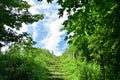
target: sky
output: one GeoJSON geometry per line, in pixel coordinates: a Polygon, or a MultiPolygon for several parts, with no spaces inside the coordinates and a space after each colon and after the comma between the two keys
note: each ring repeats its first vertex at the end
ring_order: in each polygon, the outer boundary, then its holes
{"type": "Polygon", "coordinates": [[[62,54],[64,52],[68,45],[67,44],[65,40],[64,39],[64,38],[66,34],[66,32],[65,31],[61,31],[59,30],[63,27],[62,25],[63,21],[67,19],[66,15],[67,17],[66,12],[62,18],[59,18],[58,12],[58,8],[59,8],[61,7],[57,5],[56,0],[53,2],[51,3],[53,4],[48,4],[46,0],[41,1],[43,2],[39,2],[36,0],[25,0],[28,1],[29,4],[33,6],[29,9],[29,12],[32,14],[44,14],[45,16],[43,20],[39,20],[38,22],[35,22],[32,24],[27,25],[23,23],[23,27],[21,29],[22,32],[26,32],[30,33],[34,41],[38,42],[36,43],[38,44],[34,45],[34,47],[38,47],[50,50],[52,52],[56,55],[58,56],[62,54]]]}

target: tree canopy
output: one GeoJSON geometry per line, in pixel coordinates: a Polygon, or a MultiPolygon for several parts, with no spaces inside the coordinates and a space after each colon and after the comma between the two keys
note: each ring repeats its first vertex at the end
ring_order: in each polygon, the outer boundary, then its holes
{"type": "Polygon", "coordinates": [[[26,1],[22,0],[0,0],[0,47],[4,46],[5,45],[16,43],[20,43],[19,44],[24,42],[25,36],[27,40],[29,37],[28,33],[24,32],[22,33],[18,33],[17,30],[20,30],[21,26],[22,28],[22,23],[29,24],[30,24],[37,21],[41,19],[43,19],[43,15],[41,14],[32,15],[28,10],[31,6],[32,5],[29,5],[26,1]]]}
{"type": "Polygon", "coordinates": [[[107,80],[105,79],[114,80],[119,79],[120,77],[119,72],[120,74],[120,67],[119,69],[120,63],[119,65],[120,53],[120,45],[119,47],[120,41],[120,22],[119,24],[120,18],[120,1],[118,0],[107,0],[109,1],[101,0],[58,0],[58,4],[62,7],[59,10],[59,16],[61,17],[65,11],[68,13],[68,18],[65,22],[64,20],[63,26],[64,26],[62,30],[66,30],[67,31],[67,35],[65,39],[68,40],[68,43],[73,45],[76,47],[75,54],[79,59],[80,55],[81,55],[86,58],[87,61],[90,62],[94,60],[95,60],[99,63],[101,71],[101,79],[99,80],[107,80]],[[73,35],[70,34],[72,33],[73,35]],[[109,72],[110,71],[112,72],[109,72]],[[111,76],[113,77],[110,77],[111,76]]]}

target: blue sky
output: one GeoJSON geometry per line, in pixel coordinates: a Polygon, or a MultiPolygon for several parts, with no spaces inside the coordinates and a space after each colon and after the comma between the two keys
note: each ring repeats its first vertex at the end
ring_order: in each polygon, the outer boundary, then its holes
{"type": "Polygon", "coordinates": [[[54,54],[59,55],[61,55],[67,47],[67,44],[65,40],[64,42],[65,33],[66,35],[65,31],[60,32],[61,27],[64,27],[60,24],[64,23],[62,22],[67,19],[66,14],[61,18],[60,19],[57,13],[58,13],[58,8],[61,7],[56,4],[56,0],[51,4],[49,4],[45,1],[47,0],[43,0],[42,2],[38,2],[37,0],[27,0],[25,1],[29,1],[27,2],[33,6],[29,9],[29,13],[30,12],[33,14],[37,14],[41,13],[45,15],[45,18],[42,20],[37,21],[39,22],[35,22],[32,24],[28,24],[30,25],[23,24],[23,26],[21,30],[22,31],[24,32],[25,31],[29,32],[32,36],[33,40],[37,42],[38,43],[34,46],[37,47],[38,47],[50,50],[52,52],[54,52],[54,54]]]}

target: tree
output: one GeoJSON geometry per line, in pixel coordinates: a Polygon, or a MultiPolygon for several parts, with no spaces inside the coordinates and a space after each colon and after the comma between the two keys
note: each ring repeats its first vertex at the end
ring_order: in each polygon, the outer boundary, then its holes
{"type": "Polygon", "coordinates": [[[28,37],[29,39],[29,37],[28,33],[24,32],[20,34],[20,33],[17,32],[18,29],[19,31],[22,26],[22,23],[29,24],[30,24],[37,21],[41,19],[43,19],[43,15],[39,14],[33,15],[27,10],[31,7],[26,1],[22,0],[0,0],[0,48],[5,45],[18,43],[19,44],[24,42],[25,36],[27,40],[28,37]]]}
{"type": "Polygon", "coordinates": [[[120,22],[119,24],[120,16],[120,1],[116,0],[107,0],[109,1],[100,0],[102,1],[96,0],[58,0],[58,4],[62,7],[59,9],[59,13],[60,17],[62,16],[64,11],[67,11],[68,13],[68,20],[64,21],[63,26],[64,24],[63,30],[67,30],[67,34],[66,39],[69,40],[69,44],[73,44],[82,55],[83,56],[85,56],[88,62],[94,60],[96,60],[99,64],[101,68],[101,80],[107,80],[105,79],[114,80],[119,79],[120,77],[119,72],[120,74],[120,67],[119,69],[120,64],[118,63],[120,63],[118,59],[120,59],[120,51],[119,53],[120,47],[119,48],[120,40],[120,22]],[[74,33],[74,35],[71,35],[69,34],[74,33]]]}

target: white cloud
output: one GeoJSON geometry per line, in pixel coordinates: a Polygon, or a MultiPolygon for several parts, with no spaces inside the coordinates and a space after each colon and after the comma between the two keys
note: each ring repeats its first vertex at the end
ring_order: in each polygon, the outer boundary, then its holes
{"type": "Polygon", "coordinates": [[[33,35],[32,36],[34,41],[35,41],[38,35],[37,31],[34,31],[33,35]]]}
{"type": "MultiPolygon", "coordinates": [[[[61,35],[65,34],[65,31],[60,32],[62,22],[67,18],[65,14],[62,18],[59,19],[58,17],[60,16],[57,15],[58,11],[57,10],[59,6],[56,4],[55,3],[56,1],[52,3],[54,4],[48,4],[46,0],[44,0],[41,2],[36,3],[35,0],[25,0],[29,2],[28,3],[32,5],[32,6],[29,10],[30,13],[33,14],[38,14],[40,13],[45,14],[45,19],[42,21],[45,28],[46,27],[48,30],[48,32],[47,37],[46,35],[44,39],[39,41],[41,45],[42,43],[43,47],[44,48],[45,48],[51,51],[52,52],[53,52],[57,55],[61,55],[61,53],[62,53],[58,47],[59,46],[60,46],[59,44],[62,39],[61,35]]],[[[33,35],[32,33],[33,40],[36,40],[37,36],[38,38],[39,33],[37,31],[38,27],[36,26],[40,26],[36,23],[33,23],[32,26],[34,26],[33,29],[33,35]]]]}
{"type": "Polygon", "coordinates": [[[20,33],[29,31],[28,30],[28,28],[26,24],[24,23],[22,23],[22,28],[21,26],[20,31],[17,31],[20,33]]]}
{"type": "Polygon", "coordinates": [[[51,8],[50,7],[50,6],[47,2],[46,0],[41,2],[38,1],[36,4],[35,0],[25,0],[31,5],[33,6],[29,9],[29,12],[32,14],[40,14],[41,11],[47,9],[51,8]]]}
{"type": "Polygon", "coordinates": [[[59,37],[65,33],[65,31],[60,32],[61,26],[61,25],[66,18],[65,16],[62,18],[58,19],[58,15],[55,13],[53,14],[49,15],[51,14],[47,15],[49,17],[48,21],[44,24],[48,29],[49,27],[49,33],[47,37],[43,40],[42,39],[41,43],[44,44],[44,48],[48,49],[48,50],[52,51],[57,55],[61,55],[62,52],[60,51],[58,47],[59,46],[59,42],[63,39],[61,37],[59,37]]]}
{"type": "Polygon", "coordinates": [[[3,52],[7,51],[9,47],[7,46],[5,46],[1,48],[2,53],[3,52]]]}
{"type": "Polygon", "coordinates": [[[36,22],[35,21],[32,25],[33,34],[32,35],[33,40],[36,41],[36,37],[37,38],[39,33],[37,31],[38,23],[36,22]]]}

